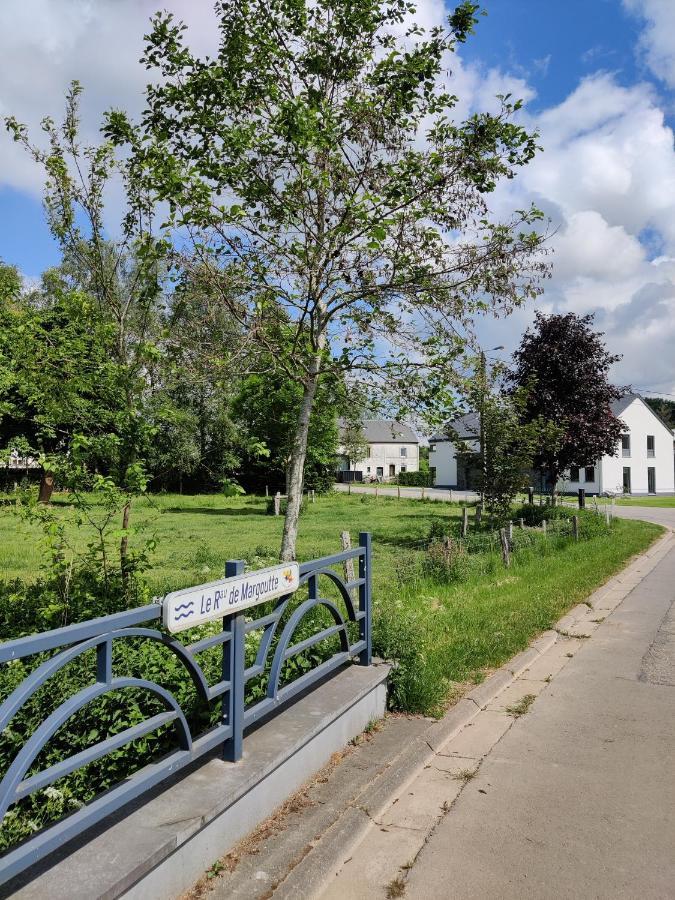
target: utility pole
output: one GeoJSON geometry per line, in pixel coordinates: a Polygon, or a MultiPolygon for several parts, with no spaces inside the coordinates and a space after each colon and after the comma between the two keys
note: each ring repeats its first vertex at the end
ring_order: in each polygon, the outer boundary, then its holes
{"type": "MultiPolygon", "coordinates": [[[[485,402],[488,390],[487,361],[486,352],[481,349],[480,356],[479,377],[480,381],[479,390],[480,405],[479,414],[479,444],[482,478],[480,496],[481,502],[484,502],[484,489],[487,478],[487,468],[486,437],[484,421],[484,414],[485,402]]],[[[487,352],[492,352],[505,349],[502,344],[493,348],[487,352]]]]}

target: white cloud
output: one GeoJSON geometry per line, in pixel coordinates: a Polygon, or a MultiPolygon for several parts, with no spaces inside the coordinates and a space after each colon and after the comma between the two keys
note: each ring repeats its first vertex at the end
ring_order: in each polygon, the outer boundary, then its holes
{"type": "MultiPolygon", "coordinates": [[[[158,8],[168,8],[190,24],[190,42],[201,52],[213,49],[218,37],[211,3],[192,3],[188,0],[36,0],[4,0],[0,5],[0,116],[13,115],[29,126],[32,134],[37,136],[41,119],[48,115],[59,121],[62,116],[65,93],[72,79],[81,81],[85,90],[82,101],[83,138],[92,142],[97,141],[102,114],[113,105],[135,113],[141,108],[142,92],[149,75],[138,63],[151,16],[158,8]]],[[[0,137],[0,182],[38,195],[42,192],[40,173],[22,150],[3,133],[0,137]]]]}
{"type": "Polygon", "coordinates": [[[647,22],[638,44],[647,64],[654,74],[670,87],[675,89],[675,3],[671,0],[624,0],[624,5],[628,10],[641,16],[647,22]]]}
{"type": "MultiPolygon", "coordinates": [[[[616,374],[618,380],[675,393],[675,181],[673,138],[655,89],[643,84],[622,87],[609,73],[599,73],[581,82],[565,101],[534,116],[524,113],[523,122],[539,128],[544,152],[491,199],[501,215],[534,199],[551,217],[558,231],[552,239],[554,275],[538,308],[595,312],[612,350],[625,354],[616,374]],[[645,233],[662,258],[650,262],[645,233]]],[[[14,114],[34,131],[43,115],[61,116],[66,87],[74,77],[84,83],[83,130],[86,140],[95,140],[102,113],[113,105],[138,113],[148,75],[138,63],[150,15],[159,7],[168,8],[189,23],[189,40],[201,54],[214,50],[218,37],[211,1],[187,0],[2,0],[0,7],[0,115],[14,114]]],[[[495,94],[507,92],[530,101],[535,90],[518,74],[468,65],[455,53],[448,61],[451,89],[459,95],[458,119],[475,109],[496,108],[495,94]]],[[[623,0],[626,8],[646,18],[641,45],[649,66],[666,83],[675,87],[675,0],[623,0]]],[[[0,183],[40,195],[40,173],[6,135],[0,135],[0,183]]],[[[515,344],[533,315],[531,307],[484,327],[486,345],[515,344]]],[[[428,27],[439,23],[445,14],[442,0],[423,0],[418,18],[428,27]]]]}
{"type": "MultiPolygon", "coordinates": [[[[582,82],[562,103],[528,119],[529,126],[539,128],[544,152],[496,197],[502,212],[534,200],[550,217],[556,231],[551,239],[553,276],[537,306],[546,311],[595,312],[598,329],[605,332],[609,348],[625,357],[615,370],[616,381],[675,394],[675,209],[675,159],[673,131],[666,125],[656,94],[646,86],[622,87],[609,75],[601,73],[582,82]],[[649,261],[650,245],[660,248],[661,258],[649,261]]],[[[515,345],[534,312],[532,308],[484,329],[486,342],[515,345]]]]}

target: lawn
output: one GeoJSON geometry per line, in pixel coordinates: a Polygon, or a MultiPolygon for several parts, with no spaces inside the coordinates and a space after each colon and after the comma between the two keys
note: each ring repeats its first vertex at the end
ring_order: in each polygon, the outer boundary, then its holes
{"type": "MultiPolygon", "coordinates": [[[[663,529],[643,522],[617,519],[610,525],[590,511],[579,516],[583,539],[578,544],[554,531],[516,529],[514,536],[524,545],[513,553],[511,569],[505,569],[498,553],[487,550],[468,553],[457,543],[436,542],[429,550],[430,531],[439,536],[462,515],[459,506],[438,502],[340,495],[321,497],[304,509],[297,555],[303,560],[339,550],[341,529],[349,530],[355,543],[360,530],[371,530],[374,543],[374,652],[394,662],[389,697],[393,708],[415,713],[438,714],[466,682],[479,682],[489,670],[507,660],[653,541],[663,529]]],[[[243,558],[254,568],[276,561],[283,520],[267,514],[265,499],[165,495],[139,501],[133,516],[157,542],[145,579],[154,594],[217,578],[227,558],[243,558]]],[[[7,815],[0,830],[0,852],[174,748],[173,730],[165,728],[60,780],[51,795],[41,791],[20,801],[7,815]]],[[[0,563],[6,584],[0,584],[0,639],[35,629],[34,618],[51,615],[48,597],[38,580],[43,577],[40,532],[19,519],[9,507],[0,507],[0,563]]],[[[161,712],[161,705],[141,692],[116,693],[98,698],[60,729],[44,752],[45,765],[56,764],[99,739],[161,712]]],[[[175,698],[198,731],[218,721],[218,703],[204,707],[178,660],[160,644],[132,639],[116,645],[115,670],[118,677],[145,675],[161,683],[175,698]]],[[[90,683],[95,651],[89,651],[38,692],[23,708],[13,727],[0,738],[0,774],[18,751],[24,736],[61,702],[90,683]]],[[[75,545],[85,546],[88,535],[74,526],[74,511],[65,498],[58,498],[55,507],[75,545]]],[[[22,663],[0,667],[0,697],[6,696],[29,670],[22,663]]],[[[314,659],[295,658],[295,676],[336,650],[336,636],[311,650],[314,659]]],[[[222,661],[220,647],[199,654],[207,677],[212,683],[220,677],[222,661]]],[[[79,597],[81,619],[100,614],[100,597],[85,586],[79,597]],[[87,604],[98,600],[99,607],[89,612],[87,604]]],[[[265,685],[250,683],[249,701],[261,698],[265,685]]],[[[247,664],[253,663],[258,646],[246,642],[247,664]]],[[[477,534],[473,542],[489,548],[490,540],[477,534]]],[[[311,628],[326,627],[318,621],[305,623],[311,628]]]]}
{"type": "MultiPolygon", "coordinates": [[[[568,540],[539,539],[535,547],[514,554],[512,567],[506,572],[497,553],[478,553],[449,578],[429,571],[426,547],[433,522],[437,530],[460,517],[462,508],[457,504],[333,494],[308,505],[302,515],[297,554],[300,561],[338,551],[342,529],[350,531],[355,544],[361,529],[373,532],[375,641],[377,651],[400,662],[394,686],[394,703],[402,708],[425,712],[439,707],[450,683],[480,678],[482,672],[506,660],[624,565],[629,558],[646,548],[662,530],[657,525],[615,519],[611,531],[575,545],[568,540]]],[[[152,536],[157,540],[145,578],[153,595],[218,578],[227,558],[244,558],[252,568],[275,563],[284,520],[267,514],[265,498],[226,498],[218,495],[196,496],[162,495],[141,499],[134,508],[134,521],[144,527],[136,541],[152,536]]],[[[0,511],[0,566],[6,580],[17,578],[30,582],[41,573],[40,533],[5,508],[0,511]]],[[[60,515],[69,523],[73,512],[63,496],[55,502],[60,515]]],[[[85,537],[69,525],[74,542],[84,543],[85,537]]]]}

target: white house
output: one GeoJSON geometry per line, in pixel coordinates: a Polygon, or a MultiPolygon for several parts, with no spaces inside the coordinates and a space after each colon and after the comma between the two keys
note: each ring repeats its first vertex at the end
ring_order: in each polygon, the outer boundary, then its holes
{"type": "MultiPolygon", "coordinates": [[[[605,455],[592,466],[572,468],[558,484],[558,491],[575,493],[582,487],[589,494],[613,493],[658,494],[675,493],[675,463],[672,431],[666,424],[638,394],[630,394],[612,405],[612,412],[625,423],[626,429],[614,456],[605,455]]],[[[437,434],[430,441],[429,465],[434,473],[434,485],[441,487],[469,489],[475,486],[465,463],[459,457],[452,437],[437,434]]],[[[457,435],[469,450],[479,451],[480,419],[478,414],[471,413],[452,422],[457,435]]]]}
{"type": "Polygon", "coordinates": [[[343,447],[339,448],[339,469],[343,471],[350,469],[361,471],[364,480],[375,479],[385,480],[396,477],[400,472],[415,472],[419,470],[419,439],[410,427],[393,420],[372,419],[362,421],[362,429],[369,448],[368,456],[364,460],[349,461],[345,455],[343,447]]]}
{"type": "Polygon", "coordinates": [[[612,493],[655,494],[675,494],[675,475],[673,437],[672,431],[651,407],[638,394],[629,394],[612,405],[612,411],[624,422],[626,427],[615,456],[604,456],[592,467],[573,467],[558,484],[558,490],[570,492],[583,488],[590,494],[612,493]]]}

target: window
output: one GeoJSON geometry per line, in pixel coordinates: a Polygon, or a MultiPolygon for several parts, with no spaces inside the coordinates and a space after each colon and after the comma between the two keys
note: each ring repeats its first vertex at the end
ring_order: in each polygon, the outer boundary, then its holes
{"type": "Polygon", "coordinates": [[[403,457],[407,457],[407,447],[401,447],[400,450],[400,456],[403,457]]]}
{"type": "Polygon", "coordinates": [[[570,469],[570,480],[573,482],[578,483],[580,479],[579,474],[580,471],[578,466],[572,466],[570,469]]]}
{"type": "Polygon", "coordinates": [[[622,454],[623,457],[630,457],[631,454],[630,449],[630,435],[626,434],[621,436],[621,440],[622,454]]]}
{"type": "Polygon", "coordinates": [[[623,493],[627,494],[631,494],[631,471],[630,467],[623,467],[623,480],[622,484],[623,488],[623,493]]]}
{"type": "Polygon", "coordinates": [[[655,467],[648,467],[648,493],[652,494],[656,492],[655,467]]]}
{"type": "Polygon", "coordinates": [[[403,465],[402,464],[399,471],[403,473],[407,471],[407,466],[403,465]]]}
{"type": "Polygon", "coordinates": [[[370,473],[371,472],[371,468],[369,465],[367,468],[367,473],[370,473]]]}
{"type": "Polygon", "coordinates": [[[379,467],[379,465],[376,469],[376,476],[379,477],[383,477],[383,471],[384,473],[383,467],[379,467]]]}
{"type": "Polygon", "coordinates": [[[655,437],[652,435],[647,435],[647,456],[652,458],[655,457],[655,437]]]}
{"type": "Polygon", "coordinates": [[[585,482],[587,483],[595,481],[595,467],[591,466],[585,468],[585,482]]]}

